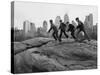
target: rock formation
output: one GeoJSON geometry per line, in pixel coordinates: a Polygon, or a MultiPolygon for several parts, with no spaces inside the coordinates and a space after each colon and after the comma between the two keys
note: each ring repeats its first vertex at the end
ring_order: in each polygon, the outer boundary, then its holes
{"type": "Polygon", "coordinates": [[[97,67],[97,42],[92,40],[92,41],[89,42],[85,40],[85,41],[81,43],[77,42],[76,42],[72,39],[63,39],[62,43],[58,43],[56,42],[51,38],[44,38],[40,37],[42,38],[36,38],[28,40],[21,42],[14,42],[14,69],[15,67],[14,72],[17,73],[27,73],[42,72],[59,71],[77,70],[90,69],[96,69],[97,67]]]}

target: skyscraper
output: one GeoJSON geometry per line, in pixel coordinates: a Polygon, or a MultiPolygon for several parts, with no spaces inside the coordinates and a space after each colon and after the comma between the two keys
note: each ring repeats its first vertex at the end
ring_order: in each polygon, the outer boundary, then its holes
{"type": "Polygon", "coordinates": [[[47,21],[45,19],[43,22],[43,31],[46,32],[47,30],[47,21]]]}
{"type": "Polygon", "coordinates": [[[25,33],[29,32],[30,30],[30,22],[27,20],[23,22],[23,29],[25,33]]]}
{"type": "Polygon", "coordinates": [[[36,32],[36,28],[34,23],[31,22],[30,25],[30,30],[32,33],[36,32]]]}
{"type": "Polygon", "coordinates": [[[89,17],[90,27],[93,26],[93,14],[89,14],[89,17]]]}
{"type": "Polygon", "coordinates": [[[66,22],[69,22],[69,17],[67,13],[64,15],[64,22],[66,25],[66,22]]]}
{"type": "Polygon", "coordinates": [[[91,28],[93,25],[93,14],[88,14],[90,15],[86,16],[84,23],[85,26],[91,28]]]}
{"type": "Polygon", "coordinates": [[[92,35],[93,29],[93,14],[90,14],[85,17],[84,26],[87,33],[89,37],[92,35]]]}
{"type": "Polygon", "coordinates": [[[59,16],[57,16],[55,20],[55,24],[57,27],[58,29],[60,25],[60,23],[61,17],[59,16]]]}

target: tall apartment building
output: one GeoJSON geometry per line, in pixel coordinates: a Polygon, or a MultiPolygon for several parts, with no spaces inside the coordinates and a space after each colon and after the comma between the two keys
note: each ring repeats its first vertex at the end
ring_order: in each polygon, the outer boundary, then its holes
{"type": "Polygon", "coordinates": [[[30,30],[30,22],[27,20],[23,22],[23,29],[25,33],[28,33],[30,30]]]}

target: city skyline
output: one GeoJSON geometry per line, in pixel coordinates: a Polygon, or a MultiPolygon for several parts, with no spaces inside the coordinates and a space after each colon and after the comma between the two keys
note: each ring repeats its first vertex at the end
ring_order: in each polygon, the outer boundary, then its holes
{"type": "Polygon", "coordinates": [[[64,15],[67,14],[68,14],[70,23],[73,19],[76,23],[75,18],[78,17],[82,20],[83,23],[85,21],[85,17],[91,13],[93,14],[93,25],[95,25],[97,23],[98,19],[98,10],[96,6],[91,6],[75,5],[60,4],[44,3],[35,3],[27,2],[29,3],[15,1],[15,7],[14,12],[15,10],[14,21],[14,27],[18,27],[16,28],[22,29],[23,27],[23,23],[25,20],[29,20],[31,22],[35,23],[35,26],[38,27],[42,27],[44,19],[46,22],[47,20],[48,28],[50,27],[49,20],[52,19],[53,19],[53,20],[55,24],[55,20],[57,16],[60,16],[63,21],[64,21],[64,15]]]}

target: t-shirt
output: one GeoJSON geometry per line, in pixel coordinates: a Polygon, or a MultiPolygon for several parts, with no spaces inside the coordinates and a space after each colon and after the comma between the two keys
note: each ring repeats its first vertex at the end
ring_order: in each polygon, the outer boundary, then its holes
{"type": "Polygon", "coordinates": [[[80,21],[79,20],[77,28],[83,29],[84,28],[84,24],[80,21]]]}
{"type": "Polygon", "coordinates": [[[58,32],[57,28],[54,24],[52,25],[51,26],[48,32],[50,32],[52,29],[54,32],[58,32]]]}
{"type": "Polygon", "coordinates": [[[74,31],[75,29],[74,25],[70,24],[68,26],[68,31],[74,31]]]}
{"type": "Polygon", "coordinates": [[[59,29],[63,30],[64,32],[66,28],[66,25],[63,23],[61,23],[59,29]]]}

